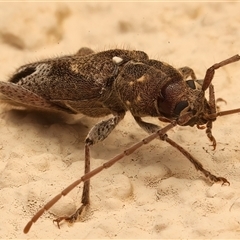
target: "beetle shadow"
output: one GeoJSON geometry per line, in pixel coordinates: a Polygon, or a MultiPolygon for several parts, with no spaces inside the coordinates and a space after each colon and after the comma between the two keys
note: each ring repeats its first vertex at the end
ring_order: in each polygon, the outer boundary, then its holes
{"type": "MultiPolygon", "coordinates": [[[[21,138],[24,139],[26,138],[35,141],[35,136],[40,139],[40,141],[46,142],[46,147],[48,147],[47,142],[52,143],[51,145],[58,145],[53,151],[56,149],[61,148],[61,158],[64,158],[71,154],[70,161],[68,158],[68,164],[79,160],[84,161],[84,151],[85,139],[90,129],[98,122],[106,118],[90,118],[80,114],[76,115],[72,115],[59,112],[52,112],[33,110],[23,110],[11,109],[9,110],[5,110],[0,113],[0,117],[5,121],[5,126],[9,128],[9,132],[16,131],[18,135],[22,135],[21,138]],[[33,130],[34,134],[31,134],[33,130]]],[[[91,155],[94,158],[108,159],[119,151],[118,145],[113,144],[116,137],[114,131],[103,141],[90,147],[91,155]]],[[[118,135],[119,142],[124,141],[124,137],[118,135]]],[[[31,145],[31,148],[37,150],[38,146],[31,145]]],[[[54,153],[50,149],[49,153],[54,153]]]]}
{"type": "Polygon", "coordinates": [[[5,122],[6,127],[9,127],[9,131],[19,131],[19,134],[23,134],[27,138],[34,138],[35,135],[40,138],[48,140],[55,139],[59,138],[59,143],[63,146],[73,151],[82,147],[84,147],[80,145],[84,144],[84,140],[89,130],[89,128],[85,120],[82,124],[81,117],[73,116],[63,113],[35,111],[21,110],[13,109],[1,112],[1,117],[5,122]],[[31,130],[33,130],[35,134],[32,136],[31,130]]]}

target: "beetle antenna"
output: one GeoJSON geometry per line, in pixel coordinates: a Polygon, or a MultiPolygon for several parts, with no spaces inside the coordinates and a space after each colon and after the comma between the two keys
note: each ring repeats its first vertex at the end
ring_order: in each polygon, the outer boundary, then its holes
{"type": "Polygon", "coordinates": [[[211,83],[214,76],[215,70],[223,66],[227,65],[231,63],[236,62],[240,60],[240,56],[237,54],[232,57],[218,63],[214,64],[214,65],[207,69],[206,74],[204,78],[203,84],[202,86],[202,90],[205,91],[206,91],[211,83]]]}

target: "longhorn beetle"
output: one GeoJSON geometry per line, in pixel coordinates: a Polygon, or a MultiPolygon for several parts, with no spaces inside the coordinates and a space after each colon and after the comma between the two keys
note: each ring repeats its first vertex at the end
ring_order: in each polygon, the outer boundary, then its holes
{"type": "Polygon", "coordinates": [[[7,82],[0,82],[0,100],[17,107],[64,112],[71,114],[81,113],[91,117],[98,117],[112,115],[109,119],[97,123],[89,132],[85,140],[85,174],[61,192],[40,209],[25,226],[24,233],[28,232],[32,226],[44,212],[50,208],[63,196],[67,194],[80,183],[84,182],[81,205],[73,215],[68,217],[60,217],[55,220],[59,228],[59,223],[64,220],[74,222],[90,202],[89,194],[90,190],[90,178],[112,165],[124,157],[129,155],[142,146],[157,138],[167,142],[182,153],[200,171],[212,182],[222,182],[222,184],[230,184],[226,178],[217,176],[206,170],[200,162],[183,148],[168,137],[166,133],[176,125],[185,126],[196,126],[200,129],[205,128],[207,136],[212,143],[214,150],[216,146],[216,141],[212,134],[212,126],[217,117],[240,112],[240,108],[226,111],[217,112],[215,103],[214,88],[211,83],[216,69],[240,60],[240,56],[236,55],[230,58],[215,64],[207,69],[204,80],[197,80],[194,71],[188,67],[177,69],[164,62],[150,59],[145,52],[116,49],[96,53],[88,48],[82,48],[74,55],[59,57],[28,64],[19,68],[7,82]],[[124,117],[126,111],[130,111],[138,125],[150,135],[141,141],[133,145],[94,170],[90,171],[90,147],[106,138],[124,117]],[[143,121],[142,118],[147,116],[156,117],[161,121],[169,123],[166,127],[161,128],[154,124],[143,121]],[[205,92],[209,88],[209,101],[205,97],[205,92]]]}

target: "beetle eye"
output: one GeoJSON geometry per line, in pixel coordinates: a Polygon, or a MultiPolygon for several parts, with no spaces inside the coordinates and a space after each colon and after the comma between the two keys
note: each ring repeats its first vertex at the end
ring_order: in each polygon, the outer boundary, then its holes
{"type": "Polygon", "coordinates": [[[174,109],[174,114],[178,116],[179,116],[182,111],[186,108],[188,107],[188,102],[186,101],[179,101],[181,102],[177,103],[174,109]]]}

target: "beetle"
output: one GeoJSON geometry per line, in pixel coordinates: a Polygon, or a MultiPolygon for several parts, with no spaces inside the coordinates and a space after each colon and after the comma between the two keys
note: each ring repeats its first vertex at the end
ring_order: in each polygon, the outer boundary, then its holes
{"type": "Polygon", "coordinates": [[[177,149],[191,161],[197,170],[201,171],[210,181],[230,184],[226,178],[217,176],[206,170],[200,162],[183,148],[168,137],[166,133],[176,125],[206,128],[206,133],[215,150],[217,142],[212,134],[212,123],[220,116],[239,113],[240,109],[217,112],[213,85],[211,83],[216,69],[240,60],[240,56],[237,55],[215,64],[207,69],[204,80],[198,80],[193,70],[187,66],[177,69],[167,63],[152,59],[143,51],[115,49],[95,53],[94,51],[88,48],[81,48],[76,54],[43,60],[21,66],[10,78],[8,82],[0,81],[0,100],[14,107],[26,109],[37,109],[49,111],[58,111],[73,114],[81,113],[90,117],[100,117],[112,115],[109,119],[101,121],[91,128],[85,140],[85,174],[56,196],[34,215],[24,229],[24,233],[28,232],[35,221],[48,209],[80,183],[84,182],[82,197],[82,204],[71,217],[60,217],[54,221],[58,224],[63,220],[74,222],[90,202],[90,178],[136,150],[144,144],[148,143],[157,138],[167,142],[177,149]],[[90,171],[90,147],[99,142],[103,141],[108,136],[124,117],[126,111],[130,111],[136,122],[149,136],[127,149],[96,169],[90,171]],[[164,122],[169,124],[162,128],[154,124],[141,120],[145,116],[155,117],[164,122]],[[209,101],[205,96],[205,92],[209,88],[209,101]]]}

